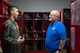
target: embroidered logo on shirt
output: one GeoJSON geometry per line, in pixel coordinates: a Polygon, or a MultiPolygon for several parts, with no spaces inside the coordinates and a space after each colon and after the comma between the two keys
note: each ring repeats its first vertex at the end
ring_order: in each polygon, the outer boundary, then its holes
{"type": "Polygon", "coordinates": [[[55,27],[52,27],[53,30],[55,30],[55,27]]]}

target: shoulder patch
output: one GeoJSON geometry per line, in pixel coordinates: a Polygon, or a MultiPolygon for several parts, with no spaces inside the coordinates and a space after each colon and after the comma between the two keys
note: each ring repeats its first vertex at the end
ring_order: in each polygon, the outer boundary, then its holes
{"type": "Polygon", "coordinates": [[[5,24],[4,27],[6,30],[8,28],[8,24],[5,24]]]}

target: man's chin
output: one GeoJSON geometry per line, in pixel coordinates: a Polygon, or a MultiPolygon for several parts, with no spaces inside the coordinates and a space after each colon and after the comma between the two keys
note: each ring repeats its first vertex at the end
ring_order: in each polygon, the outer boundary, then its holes
{"type": "Polygon", "coordinates": [[[52,21],[50,18],[49,21],[52,21]]]}

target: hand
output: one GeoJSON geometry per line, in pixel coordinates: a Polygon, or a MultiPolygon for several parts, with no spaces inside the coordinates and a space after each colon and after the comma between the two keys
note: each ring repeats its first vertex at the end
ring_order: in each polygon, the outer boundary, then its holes
{"type": "Polygon", "coordinates": [[[62,53],[62,51],[59,51],[59,53],[62,53]]]}
{"type": "Polygon", "coordinates": [[[20,36],[17,41],[19,43],[21,43],[25,41],[24,37],[20,36]]]}
{"type": "Polygon", "coordinates": [[[20,38],[23,43],[25,41],[24,37],[20,36],[22,37],[20,38]]]}

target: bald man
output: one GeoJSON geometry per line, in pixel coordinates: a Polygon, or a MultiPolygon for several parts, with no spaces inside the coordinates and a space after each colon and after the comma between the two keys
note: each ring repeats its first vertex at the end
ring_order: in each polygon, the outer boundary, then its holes
{"type": "Polygon", "coordinates": [[[66,35],[67,37],[66,33],[66,29],[64,25],[60,20],[60,12],[57,10],[52,10],[50,13],[49,18],[50,16],[49,21],[51,21],[51,22],[48,27],[46,34],[45,42],[45,46],[49,53],[62,53],[63,48],[66,40],[66,35]]]}

